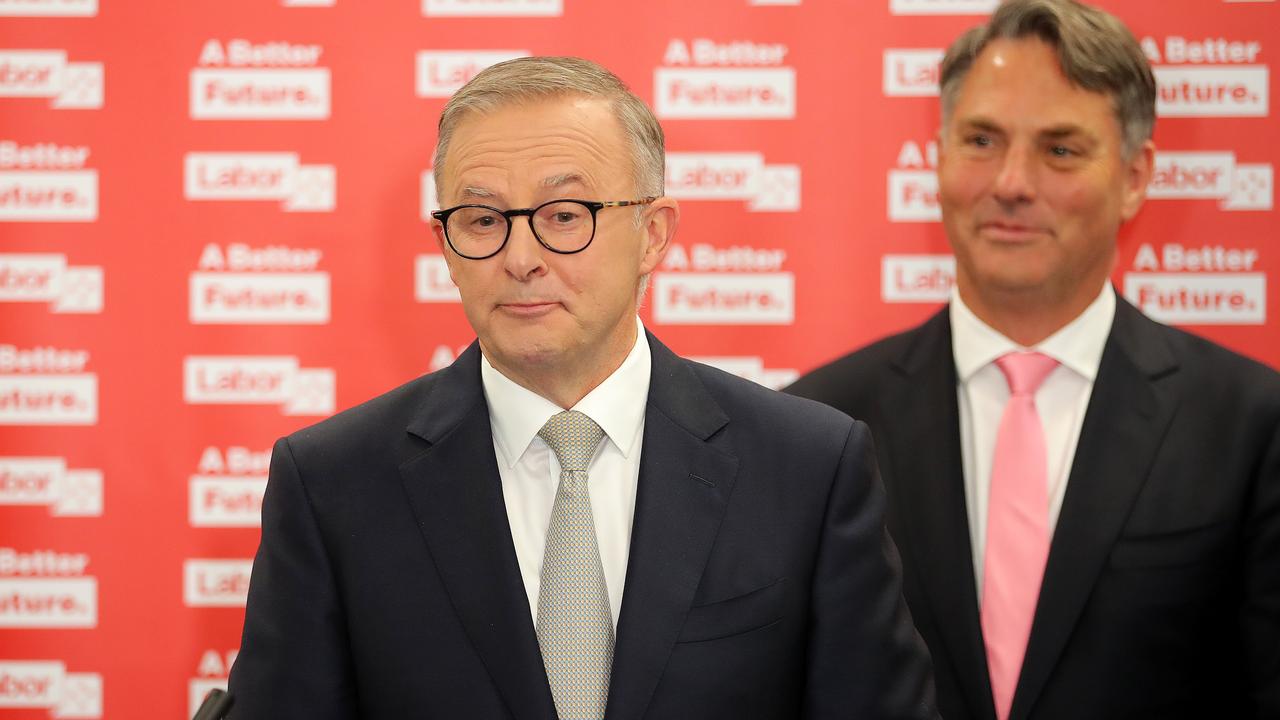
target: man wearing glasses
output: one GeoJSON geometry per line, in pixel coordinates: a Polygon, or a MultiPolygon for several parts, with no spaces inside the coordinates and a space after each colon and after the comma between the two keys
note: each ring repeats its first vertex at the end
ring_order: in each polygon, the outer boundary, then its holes
{"type": "Polygon", "coordinates": [[[242,648],[231,674],[235,718],[837,718],[935,718],[928,660],[901,598],[897,557],[883,526],[883,499],[867,427],[821,405],[776,393],[677,357],[643,329],[636,314],[648,275],[657,267],[678,224],[678,204],[663,195],[664,136],[651,111],[612,74],[591,62],[569,58],[525,58],[493,66],[477,75],[447,103],[440,124],[434,169],[443,209],[433,214],[433,229],[478,340],[453,365],[276,443],[263,511],[262,543],[254,564],[242,648]]]}

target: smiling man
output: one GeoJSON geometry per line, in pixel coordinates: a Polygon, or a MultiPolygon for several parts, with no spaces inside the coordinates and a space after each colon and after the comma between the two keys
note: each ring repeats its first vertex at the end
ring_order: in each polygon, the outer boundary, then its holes
{"type": "Polygon", "coordinates": [[[440,122],[435,168],[442,208],[431,226],[478,339],[453,365],[277,442],[273,454],[241,650],[230,677],[235,719],[325,718],[576,719],[700,718],[935,719],[928,657],[901,598],[898,559],[883,525],[883,500],[868,428],[827,407],[774,392],[676,356],[643,328],[636,314],[648,276],[658,265],[676,229],[680,210],[664,193],[663,133],[649,109],[605,68],[573,58],[525,58],[493,66],[478,75],[447,103],[440,122]]]}
{"type": "Polygon", "coordinates": [[[940,711],[949,720],[1277,718],[1280,710],[1280,374],[1194,336],[1154,323],[1116,295],[1108,280],[1115,266],[1119,227],[1139,212],[1152,171],[1155,82],[1139,44],[1115,17],[1070,0],[1011,0],[949,47],[942,64],[938,178],[943,224],[956,258],[956,286],[949,305],[920,327],[870,346],[808,374],[787,390],[825,402],[871,424],[889,500],[889,526],[903,557],[906,597],[935,663],[940,711]]]}

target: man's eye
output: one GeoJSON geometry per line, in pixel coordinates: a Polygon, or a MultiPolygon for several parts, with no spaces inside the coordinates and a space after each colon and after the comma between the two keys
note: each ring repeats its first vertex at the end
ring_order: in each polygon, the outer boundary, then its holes
{"type": "Polygon", "coordinates": [[[477,215],[477,217],[471,219],[471,227],[477,229],[483,229],[483,230],[495,228],[501,221],[499,215],[477,215]]]}
{"type": "Polygon", "coordinates": [[[577,214],[569,211],[561,211],[554,214],[553,218],[555,222],[565,224],[571,223],[577,220],[577,214]]]}
{"type": "Polygon", "coordinates": [[[1060,145],[1055,145],[1050,147],[1050,152],[1054,157],[1063,158],[1070,157],[1076,154],[1070,148],[1060,145]]]}
{"type": "Polygon", "coordinates": [[[976,134],[968,137],[966,140],[969,144],[979,147],[987,147],[991,145],[992,141],[990,137],[984,134],[976,134]]]}

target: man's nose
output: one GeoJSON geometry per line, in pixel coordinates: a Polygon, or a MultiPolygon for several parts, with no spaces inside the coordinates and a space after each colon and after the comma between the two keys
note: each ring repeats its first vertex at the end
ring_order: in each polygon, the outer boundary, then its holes
{"type": "Polygon", "coordinates": [[[547,251],[538,241],[532,230],[532,218],[528,216],[518,216],[510,219],[511,224],[510,233],[503,255],[504,270],[514,277],[521,280],[538,275],[546,271],[545,255],[547,251]]]}
{"type": "Polygon", "coordinates": [[[1022,143],[1012,143],[1002,157],[998,174],[995,180],[994,193],[997,200],[1004,204],[1013,204],[1029,202],[1036,198],[1035,182],[1038,170],[1034,148],[1022,143]]]}

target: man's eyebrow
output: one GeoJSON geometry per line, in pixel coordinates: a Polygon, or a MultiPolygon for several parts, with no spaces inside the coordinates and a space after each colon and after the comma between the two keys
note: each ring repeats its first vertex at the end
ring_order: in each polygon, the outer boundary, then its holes
{"type": "Polygon", "coordinates": [[[1003,128],[994,120],[984,117],[980,117],[965,118],[960,120],[958,124],[967,129],[975,129],[991,132],[1004,133],[1003,128]]]}
{"type": "MultiPolygon", "coordinates": [[[[1077,138],[1089,141],[1096,141],[1096,135],[1083,126],[1072,123],[1064,123],[1045,128],[1037,132],[1037,136],[1042,139],[1053,140],[1072,138],[1077,138]]],[[[958,124],[964,129],[1003,134],[1005,130],[995,120],[984,117],[974,117],[960,120],[958,124]]]]}
{"type": "Polygon", "coordinates": [[[541,181],[541,186],[545,188],[554,188],[575,183],[581,185],[586,185],[585,181],[581,174],[572,172],[547,177],[541,181]]]}
{"type": "Polygon", "coordinates": [[[494,198],[496,194],[486,188],[477,186],[465,186],[461,192],[462,196],[473,198],[494,198]]]}
{"type": "Polygon", "coordinates": [[[1091,140],[1095,139],[1093,133],[1080,126],[1072,124],[1062,124],[1064,125],[1053,126],[1045,129],[1040,132],[1040,136],[1049,139],[1058,139],[1072,137],[1078,137],[1084,139],[1091,140]]]}

